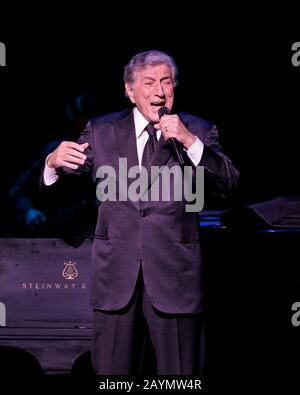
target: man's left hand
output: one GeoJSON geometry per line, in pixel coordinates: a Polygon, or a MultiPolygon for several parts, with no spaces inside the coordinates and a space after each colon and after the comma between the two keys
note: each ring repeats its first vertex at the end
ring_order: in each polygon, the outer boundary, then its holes
{"type": "Polygon", "coordinates": [[[182,144],[187,150],[195,142],[196,138],[185,126],[177,114],[169,114],[161,117],[160,122],[154,125],[156,129],[160,129],[162,133],[165,140],[173,137],[182,144]]]}

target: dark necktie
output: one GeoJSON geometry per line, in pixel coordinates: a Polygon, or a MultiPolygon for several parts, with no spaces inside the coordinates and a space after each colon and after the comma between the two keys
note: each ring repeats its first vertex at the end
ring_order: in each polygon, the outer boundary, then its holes
{"type": "Polygon", "coordinates": [[[150,123],[146,126],[145,130],[148,132],[149,136],[148,140],[145,146],[142,159],[142,165],[148,169],[150,167],[153,157],[155,151],[157,147],[158,142],[156,136],[156,130],[153,125],[150,123]]]}

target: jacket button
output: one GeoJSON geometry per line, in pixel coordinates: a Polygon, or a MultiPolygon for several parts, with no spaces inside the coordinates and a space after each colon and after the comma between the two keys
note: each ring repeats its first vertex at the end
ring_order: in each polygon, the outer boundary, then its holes
{"type": "Polygon", "coordinates": [[[146,210],[142,210],[140,213],[141,216],[144,217],[145,217],[149,214],[146,210]]]}

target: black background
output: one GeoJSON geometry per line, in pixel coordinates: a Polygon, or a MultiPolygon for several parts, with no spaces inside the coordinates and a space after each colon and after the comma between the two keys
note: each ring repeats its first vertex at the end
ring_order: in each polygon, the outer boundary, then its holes
{"type": "Polygon", "coordinates": [[[1,234],[13,234],[12,221],[7,191],[13,179],[24,170],[41,151],[46,143],[58,137],[60,133],[65,104],[77,94],[92,88],[99,94],[99,114],[123,109],[128,104],[124,94],[122,78],[124,66],[132,56],[138,52],[150,49],[159,49],[173,55],[179,67],[179,85],[176,92],[176,104],[179,109],[193,113],[209,120],[217,125],[224,150],[241,170],[242,178],[241,203],[246,204],[272,199],[277,196],[300,193],[299,170],[299,115],[300,67],[294,67],[291,62],[291,45],[300,39],[295,20],[296,11],[291,8],[287,11],[254,9],[218,9],[208,12],[200,7],[196,9],[186,5],[175,10],[169,5],[151,4],[144,5],[145,10],[135,14],[132,6],[123,6],[121,10],[115,3],[109,11],[106,7],[74,6],[55,10],[43,5],[32,8],[16,6],[15,10],[0,12],[0,40],[7,46],[7,67],[0,67],[1,193],[1,234]]]}

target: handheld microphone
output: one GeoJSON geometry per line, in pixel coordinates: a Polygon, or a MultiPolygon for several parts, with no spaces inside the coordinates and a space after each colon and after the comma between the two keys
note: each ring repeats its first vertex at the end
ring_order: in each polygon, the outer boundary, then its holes
{"type": "MultiPolygon", "coordinates": [[[[174,156],[178,161],[181,166],[185,165],[184,164],[184,159],[182,153],[182,145],[174,138],[169,138],[168,142],[169,140],[170,142],[172,151],[174,156]]],[[[160,118],[166,114],[170,114],[170,111],[168,107],[164,106],[158,110],[159,119],[160,118]]]]}

